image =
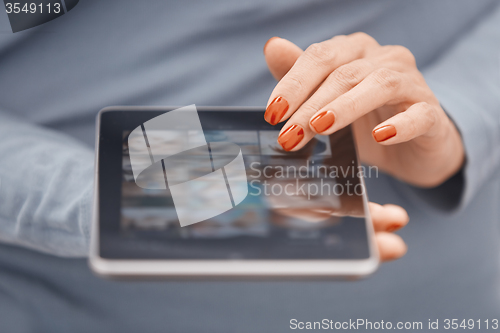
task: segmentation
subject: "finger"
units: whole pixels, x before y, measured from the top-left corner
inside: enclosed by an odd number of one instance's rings
[[[269,69],[274,78],[279,81],[292,67],[303,51],[300,47],[289,41],[278,37],[273,37],[267,41],[264,47],[264,55]]]
[[[328,135],[350,124],[362,116],[375,109],[387,104],[400,103],[407,100],[409,95],[413,99],[417,99],[422,93],[420,88],[413,85],[408,75],[384,68],[379,68],[366,77],[365,79],[352,89],[325,106],[312,116],[311,120],[326,112],[332,113],[336,120],[332,125],[320,134]],[[310,121],[311,128],[314,130],[314,126]]]
[[[436,122],[437,116],[437,108],[425,102],[421,102],[413,105],[405,111],[397,114],[387,120],[376,126],[372,133],[374,139],[379,143],[385,145],[390,145],[408,141],[428,133]]]
[[[395,234],[384,232],[380,232],[375,235],[376,242],[379,250],[380,260],[383,261],[388,261],[398,259],[405,255],[407,251],[407,247],[405,243],[401,237]]]
[[[374,39],[365,34],[358,33],[348,36],[337,36],[329,40],[319,43],[313,44],[302,53],[295,63],[285,76],[280,80],[270,96],[265,115],[266,121],[274,125],[290,117],[298,108],[312,93],[320,83],[324,81],[327,76],[337,68],[342,65],[353,61],[362,57],[367,49],[374,46],[376,43]]]
[[[378,232],[382,231],[389,232],[393,232],[405,226],[409,222],[409,217],[405,209],[402,208],[402,207],[390,204],[382,205],[370,202],[369,205],[370,213],[374,227],[375,231]]]
[[[301,128],[304,133],[304,137],[298,142],[289,143],[289,141],[298,138],[287,135],[277,142],[283,142],[282,147],[286,150],[297,150],[303,147],[316,133],[320,133],[332,126],[335,121],[335,117],[332,112],[327,111],[320,114],[313,119],[311,118],[317,111],[330,102],[348,91],[358,84],[372,72],[375,70],[375,65],[364,59],[359,59],[341,66],[332,72],[314,93],[290,118],[280,132],[283,133],[287,131],[289,127],[295,125]]]

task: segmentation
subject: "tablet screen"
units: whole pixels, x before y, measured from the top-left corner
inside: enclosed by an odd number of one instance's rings
[[[166,189],[147,189],[138,186],[134,180],[129,149],[129,136],[133,128],[118,120],[114,124],[114,133],[120,137],[120,169],[114,173],[120,174],[119,185],[119,197],[116,205],[109,205],[108,210],[115,206],[118,211],[105,216],[116,215],[101,228],[101,256],[116,259],[229,259],[271,260],[324,259],[363,259],[369,257],[369,250],[363,198],[365,189],[359,177],[366,170],[358,166],[354,143],[350,127],[345,128],[330,136],[317,136],[299,151],[290,153],[282,150],[277,141],[280,130],[264,122],[262,112],[199,112],[206,141],[212,146],[211,154],[216,154],[215,148],[218,143],[231,142],[241,149],[249,192],[240,203],[223,213],[183,227],[175,203],[175,192],[166,183]],[[195,189],[201,193],[211,193],[211,199],[217,205],[227,199],[226,189],[232,201],[230,186],[215,192],[213,183],[201,183]],[[204,213],[194,208],[190,213],[194,216]],[[100,176],[101,189],[106,181]]]

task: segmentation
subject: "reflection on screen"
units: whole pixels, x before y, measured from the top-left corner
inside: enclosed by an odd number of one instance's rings
[[[130,131],[123,132],[122,186],[120,238],[143,242],[129,255],[143,258],[196,259],[236,259],[240,258],[251,259],[351,259],[368,257],[368,247],[364,215],[363,186],[359,179],[357,162],[350,127],[329,136],[317,136],[302,149],[292,153],[283,151],[277,143],[278,130],[219,130],[205,131],[206,142],[231,142],[237,144],[242,150],[247,176],[249,193],[243,202],[234,208],[213,218],[181,228],[170,190],[142,189],[135,184],[129,158],[127,140]],[[200,183],[199,191],[210,192],[210,183]]]

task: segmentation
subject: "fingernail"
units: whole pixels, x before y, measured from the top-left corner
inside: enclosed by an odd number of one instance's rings
[[[390,225],[386,230],[388,232],[393,232],[400,228],[400,226],[395,224],[394,225]]]
[[[323,111],[314,117],[310,122],[311,125],[317,133],[321,133],[325,131],[331,127],[334,124],[335,120],[335,116],[333,112],[331,111]]]
[[[271,37],[265,44],[263,50],[265,54],[265,52],[266,48],[270,42],[271,41],[275,39],[280,38],[278,37],[274,36],[276,37]]]
[[[276,125],[281,120],[288,110],[289,106],[288,102],[283,98],[280,96],[278,96],[271,102],[267,108],[264,116],[266,121],[272,125]]]
[[[293,125],[287,129],[282,133],[280,134],[278,138],[278,142],[282,147],[285,151],[290,151],[300,143],[304,136],[304,131],[302,127],[298,125]]]
[[[372,134],[374,138],[377,142],[381,142],[393,137],[397,134],[396,129],[394,126],[390,125],[386,125],[381,127],[374,130],[373,130]]]

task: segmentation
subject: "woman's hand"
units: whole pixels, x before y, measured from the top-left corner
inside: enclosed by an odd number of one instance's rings
[[[369,204],[370,214],[372,219],[375,232],[375,238],[378,248],[381,261],[388,261],[400,258],[406,253],[407,247],[403,240],[400,236],[393,233],[403,227],[408,223],[409,219],[407,212],[401,207],[395,205],[387,204],[383,206],[375,203],[370,202]]]
[[[464,151],[460,135],[454,125],[447,116],[416,66],[415,59],[409,50],[401,46],[381,46],[371,37],[363,33],[356,33],[348,36],[337,36],[329,40],[312,45],[304,51],[289,41],[279,38],[271,38],[264,47],[264,52],[270,71],[279,82],[270,96],[265,116],[266,121],[274,125],[287,120],[280,134],[278,141],[285,150],[291,151],[298,150],[317,134],[328,135],[352,123],[362,161],[377,166],[382,170],[400,179],[416,186],[429,187],[437,186],[453,175],[462,167],[464,160]]]

